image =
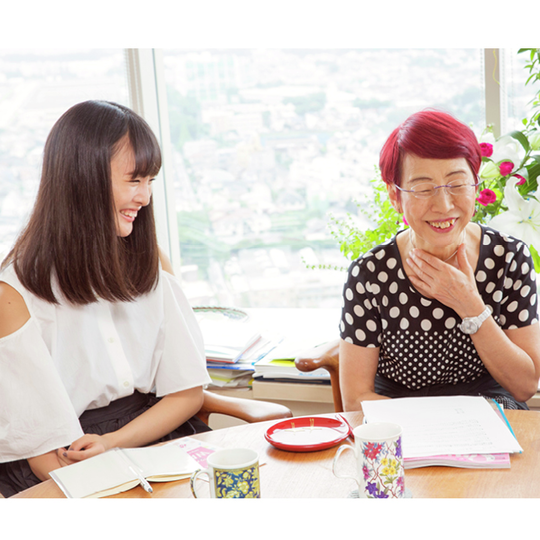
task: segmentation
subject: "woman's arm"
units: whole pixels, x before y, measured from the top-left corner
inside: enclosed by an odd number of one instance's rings
[[[506,389],[519,401],[527,401],[537,392],[540,375],[540,328],[538,323],[529,326],[511,330],[502,330],[490,316],[471,338],[478,353],[486,368],[497,382]],[[487,307],[477,289],[473,270],[467,259],[465,245],[461,245],[458,251],[459,270],[420,250],[414,250],[411,257],[407,262],[416,275],[409,277],[414,286],[421,292],[434,298],[451,308],[462,318],[479,316]]]
[[[378,364],[380,348],[369,347],[361,347],[347,342],[342,339],[340,340],[339,361],[339,378],[344,410],[347,411],[356,411],[361,410],[361,402],[365,400],[390,399],[386,397],[375,393],[374,384]]]
[[[166,435],[181,425],[199,411],[203,402],[203,388],[199,386],[165,396],[155,405],[120,429],[100,436],[91,434],[85,435],[71,444],[70,449],[58,449],[58,457],[69,462],[80,461],[116,447],[139,447],[150,443]]]

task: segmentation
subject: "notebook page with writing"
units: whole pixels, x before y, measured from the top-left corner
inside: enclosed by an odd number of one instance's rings
[[[486,400],[482,397],[464,396],[442,396],[436,397],[402,398],[367,401],[362,402],[362,408],[367,422],[395,422],[403,427],[403,454],[405,458],[452,454],[486,454],[522,452],[520,445]]]

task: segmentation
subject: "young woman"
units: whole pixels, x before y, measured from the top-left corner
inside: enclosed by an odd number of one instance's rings
[[[194,315],[175,277],[161,271],[151,199],[152,183],[162,164],[157,140],[144,120],[126,107],[104,101],[88,101],[70,108],[53,127],[45,145],[41,184],[30,220],[2,265],[0,280],[0,492],[6,497],[48,478],[49,471],[92,456],[114,447],[136,447],[209,429],[194,416],[202,405],[202,387],[210,381],[206,370],[202,338]]]
[[[429,395],[481,395],[496,399],[507,408],[527,408],[525,402],[537,391],[540,374],[540,333],[537,310],[537,289],[533,264],[527,247],[523,242],[471,221],[474,212],[481,156],[476,136],[469,128],[446,113],[438,111],[422,111],[411,116],[392,133],[381,151],[380,167],[393,207],[403,215],[410,227],[385,244],[376,247],[351,264],[344,294],[340,349],[340,380],[345,410],[358,410],[362,400]]]

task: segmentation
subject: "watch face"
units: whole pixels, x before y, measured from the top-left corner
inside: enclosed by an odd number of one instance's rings
[[[476,322],[471,320],[464,320],[461,325],[461,329],[464,333],[469,334],[471,334],[476,332],[478,328],[478,326]]]

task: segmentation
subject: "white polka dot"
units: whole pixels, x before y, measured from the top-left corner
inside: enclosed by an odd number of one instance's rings
[[[340,321],[340,328],[341,332],[344,332],[345,328],[344,322],[342,321]]]
[[[362,283],[361,282],[357,282],[356,287],[356,289],[359,294],[363,294],[365,293],[365,289]]]
[[[494,254],[498,256],[502,256],[504,253],[504,247],[500,245],[496,245],[493,250]]]
[[[532,295],[530,299],[530,303],[532,307],[533,306],[536,304],[537,296],[538,295]]]
[[[484,282],[487,278],[487,274],[483,271],[479,271],[476,275],[476,280],[480,282]]]
[[[350,325],[352,325],[354,322],[354,320],[351,314],[349,313],[345,313],[345,321]]]
[[[501,301],[503,295],[502,291],[497,290],[493,295],[493,300],[498,303]]]
[[[406,329],[409,327],[409,322],[406,318],[402,318],[400,322],[400,325],[401,329],[405,330]]]
[[[504,288],[507,289],[511,288],[513,284],[513,280],[511,278],[507,277],[506,277],[504,281]]]
[[[380,272],[377,277],[380,282],[385,283],[388,279],[388,274],[385,272]]]
[[[354,277],[358,276],[360,270],[358,265],[356,265],[352,268],[351,275]]]
[[[353,293],[351,289],[349,287],[346,291],[345,295],[347,299],[349,301],[353,299]]]
[[[395,294],[396,293],[398,289],[398,285],[396,282],[392,282],[389,287],[389,291],[391,294]]]
[[[417,318],[419,315],[419,310],[416,306],[412,306],[409,311],[410,315],[415,318]]]
[[[369,299],[366,298],[364,301],[364,305],[366,308],[366,309],[370,310],[372,309],[372,305]]]
[[[432,302],[430,302],[432,301],[424,298],[421,298],[420,300],[422,305],[426,307],[430,306]]]
[[[523,322],[527,321],[529,317],[529,313],[527,309],[525,309],[521,311],[518,316],[519,320]]]
[[[381,322],[383,330],[385,330],[388,326],[388,321],[385,319],[381,319]]]
[[[514,255],[512,252],[508,252],[505,258],[505,262],[509,262],[513,259]]]
[[[497,273],[497,278],[501,278],[504,273],[504,268],[501,268]]]
[[[388,297],[387,296],[383,296],[382,301],[383,306],[387,307],[389,303]]]
[[[440,308],[436,308],[433,310],[433,314],[434,318],[439,319],[441,319],[444,315],[444,311]]]
[[[407,303],[408,301],[408,297],[406,293],[400,293],[399,298],[400,303],[403,305]]]
[[[376,253],[375,256],[378,260],[381,260],[385,255],[385,251],[386,250],[382,249]]]
[[[355,305],[354,308],[354,312],[358,317],[362,317],[363,316],[365,312],[363,308],[359,305]]]
[[[485,266],[489,269],[493,269],[495,267],[495,263],[493,259],[489,258],[486,258],[484,262]]]
[[[388,258],[387,264],[386,262],[388,268],[391,269],[392,269],[396,266],[397,262],[398,261],[394,258],[390,258],[389,260]]]
[[[377,330],[377,326],[375,322],[373,320],[369,320],[366,322],[366,326],[369,331],[373,332]]]
[[[389,314],[392,318],[396,318],[399,316],[400,312],[399,308],[398,307],[394,307],[390,310]]]
[[[495,283],[493,282],[489,282],[485,289],[486,293],[491,294],[495,287]]]
[[[518,306],[518,302],[517,301],[513,301],[507,306],[507,310],[510,312],[515,312]]]
[[[375,283],[374,283],[372,284],[371,285],[371,292],[376,295],[380,293],[380,286]]]
[[[511,264],[509,270],[511,271],[509,272],[514,272],[517,267],[517,263],[514,259]]]
[[[491,243],[491,239],[486,233],[483,238],[483,245],[489,245]]]
[[[353,344],[353,342],[352,338],[348,337],[347,337],[343,340],[346,342]]]
[[[431,329],[432,325],[432,324],[429,320],[425,319],[421,321],[421,326],[424,331],[428,331]]]
[[[531,289],[529,285],[525,285],[525,286],[521,288],[520,293],[523,298],[527,297],[528,296]]]
[[[361,329],[357,329],[355,332],[355,334],[356,338],[360,341],[365,341],[366,337],[366,335]]]
[[[375,266],[373,262],[372,261],[368,261],[367,263],[367,267],[370,272],[374,272],[375,270]]]
[[[522,281],[520,280],[516,280],[514,283],[513,288],[514,290],[518,290],[521,286],[522,285]]]
[[[399,279],[405,280],[405,276],[401,268],[399,268],[397,274]]]
[[[453,317],[449,317],[445,322],[445,326],[447,329],[451,329],[455,327],[456,323],[456,321]]]
[[[528,263],[526,262],[524,262],[521,267],[522,272],[525,276],[530,270],[530,267]]]

